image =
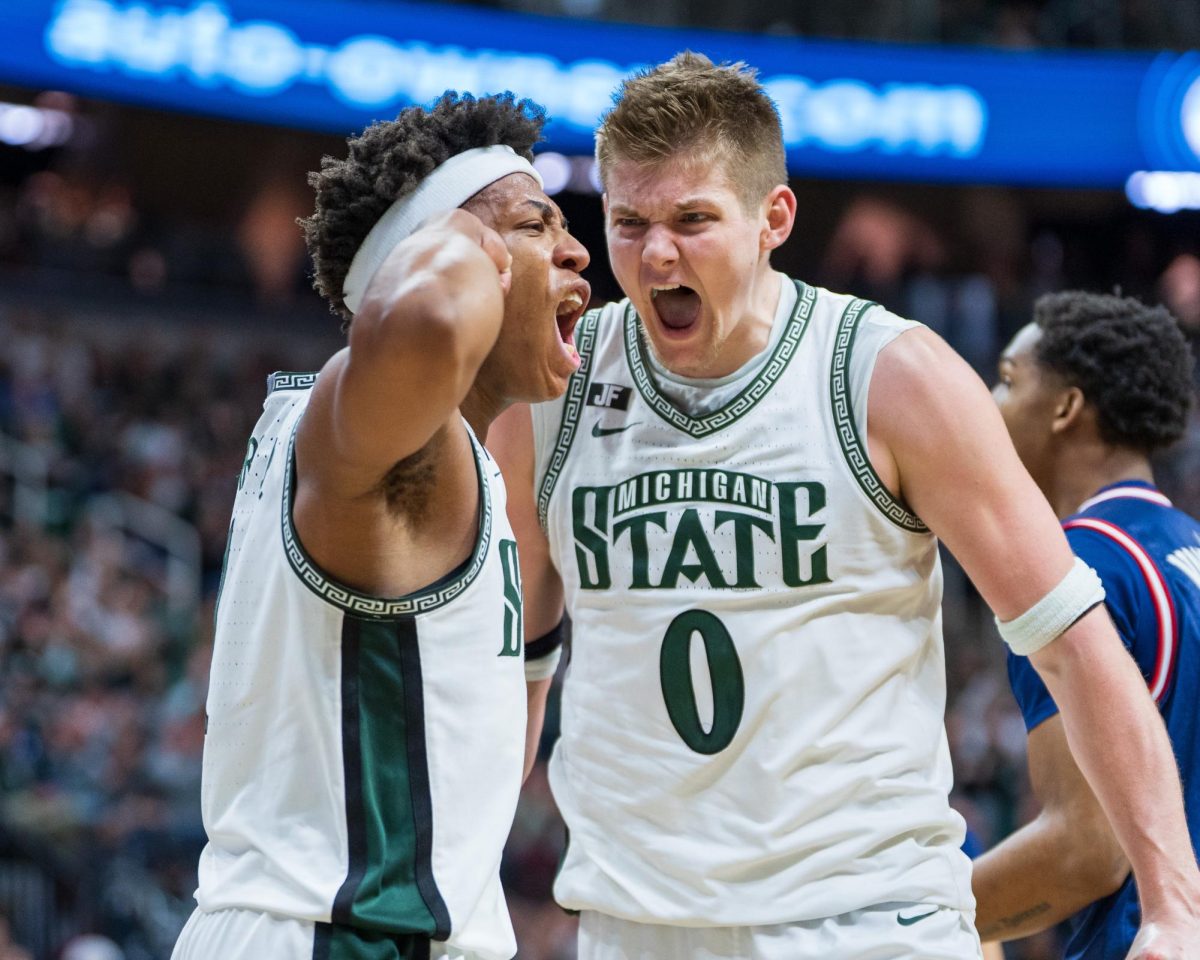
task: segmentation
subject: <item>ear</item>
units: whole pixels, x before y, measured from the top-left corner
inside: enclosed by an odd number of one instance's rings
[[[1063,390],[1056,399],[1051,429],[1052,433],[1062,433],[1073,428],[1080,423],[1086,403],[1086,399],[1082,391],[1076,385]]]
[[[602,204],[602,208],[605,224],[607,225],[609,209],[609,202],[607,192],[601,193]]]
[[[794,226],[797,208],[797,201],[795,195],[785,183],[775,187],[763,201],[763,209],[765,217],[765,224],[760,235],[760,246],[763,251],[770,251],[780,246],[788,237]]]

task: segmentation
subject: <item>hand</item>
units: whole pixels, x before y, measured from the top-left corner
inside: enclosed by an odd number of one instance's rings
[[[1190,918],[1182,920],[1144,923],[1131,947],[1127,960],[1200,960],[1200,919]]]
[[[430,228],[456,231],[464,234],[479,244],[497,269],[502,293],[506,297],[511,287],[512,277],[511,271],[512,257],[500,235],[476,216],[463,208],[458,208],[423,222],[420,229]]]

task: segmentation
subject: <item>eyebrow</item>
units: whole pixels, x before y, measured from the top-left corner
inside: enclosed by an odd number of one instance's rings
[[[557,214],[557,219],[564,231],[568,231],[569,227],[567,219],[561,210],[557,210],[549,204],[539,200],[533,199],[527,199],[524,203],[535,207],[541,212],[543,220],[549,225],[554,223]]]
[[[710,197],[698,195],[697,196],[687,197],[674,203],[672,208],[678,212],[685,212],[703,207],[713,207],[718,205],[718,201]],[[622,215],[639,215],[636,208],[620,203],[610,204],[610,212]]]

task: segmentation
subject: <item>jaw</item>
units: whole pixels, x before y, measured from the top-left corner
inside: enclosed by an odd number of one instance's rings
[[[692,325],[683,329],[672,328],[664,324],[651,310],[650,317],[642,317],[642,328],[649,346],[658,362],[673,373],[690,378],[704,378],[713,376],[711,369],[714,358],[712,319],[703,315]]]
[[[559,330],[555,329],[553,336],[525,346],[507,367],[509,374],[507,378],[507,387],[513,402],[536,403],[556,399],[565,392],[571,377],[581,364],[572,336],[565,340],[560,337]]]
[[[517,302],[509,300],[499,339],[481,366],[476,378],[476,385],[485,384],[490,393],[504,398],[505,404],[542,402],[561,397],[572,374],[578,369],[580,362],[574,341],[575,328],[587,305],[582,302],[577,309],[558,315],[557,304]]]

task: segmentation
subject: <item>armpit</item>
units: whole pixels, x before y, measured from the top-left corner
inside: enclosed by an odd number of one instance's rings
[[[437,466],[436,447],[440,446],[440,439],[436,438],[423,448],[394,464],[383,477],[376,490],[384,499],[389,511],[413,523],[420,523],[425,519],[437,476]]]

